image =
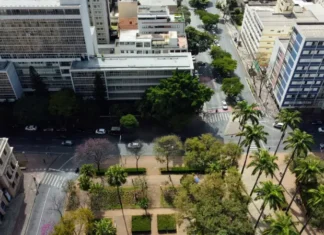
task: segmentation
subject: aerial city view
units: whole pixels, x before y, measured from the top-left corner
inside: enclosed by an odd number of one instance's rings
[[[186,235],[324,235],[324,0],[0,0],[0,235],[156,235],[161,234]]]

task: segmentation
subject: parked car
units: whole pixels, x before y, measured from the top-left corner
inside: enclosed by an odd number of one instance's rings
[[[61,128],[57,128],[56,131],[59,132],[66,132],[67,130],[67,129],[63,127]]]
[[[35,125],[28,125],[30,126],[26,126],[25,129],[27,131],[37,131],[38,127]]]
[[[112,126],[109,132],[110,135],[120,135],[121,133],[121,128],[117,126],[113,126],[113,128]]]
[[[324,126],[318,128],[318,132],[323,133],[324,133]]]
[[[324,143],[320,143],[320,151],[323,152],[324,150]]]
[[[276,128],[281,129],[282,128],[284,124],[280,122],[277,122],[273,124],[273,127]]]
[[[131,142],[133,143],[129,143],[127,146],[128,148],[133,149],[140,149],[142,146],[142,144],[138,142]]]
[[[226,102],[227,101],[222,101],[222,106],[223,110],[228,110],[228,106]]]
[[[54,128],[48,127],[49,128],[44,128],[43,131],[46,132],[53,132],[54,130]]]
[[[69,140],[64,140],[64,142],[63,140],[61,144],[64,146],[72,146],[73,145],[73,141]]]
[[[106,134],[106,130],[103,128],[98,128],[100,129],[96,129],[95,133],[101,135],[102,135]]]
[[[322,125],[323,123],[323,122],[319,120],[315,120],[310,123],[313,125]]]

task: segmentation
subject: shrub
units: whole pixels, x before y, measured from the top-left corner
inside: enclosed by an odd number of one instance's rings
[[[81,189],[86,191],[90,188],[91,182],[90,177],[86,175],[81,175],[79,178],[79,184]]]
[[[158,229],[159,233],[175,233],[176,231],[176,222],[175,215],[171,214],[167,214],[169,215],[157,215],[157,217]]]
[[[75,188],[73,188],[69,193],[66,209],[69,211],[70,210],[74,210],[78,209],[78,208],[80,204],[79,198],[78,196]]]
[[[146,174],[146,168],[138,168],[138,170],[135,168],[125,168],[125,172],[129,175],[142,175]],[[107,169],[101,169],[95,173],[97,174],[95,175],[100,176],[104,176]]]
[[[80,170],[80,174],[85,175],[89,177],[91,177],[95,176],[96,170],[94,166],[92,165],[94,164],[86,164],[82,165],[82,166]]]
[[[150,233],[151,231],[151,216],[144,215],[142,216],[132,216],[132,232],[135,233]]]
[[[186,167],[172,167],[171,169],[170,167],[168,172],[166,168],[160,168],[161,175],[162,174],[184,174],[199,173],[203,173],[201,174],[205,173],[204,170],[199,169],[195,169]]]
[[[161,189],[162,191],[162,195],[164,200],[164,204],[162,201],[163,206],[174,207],[174,200],[176,196],[177,192],[177,189],[174,187],[168,187]]]

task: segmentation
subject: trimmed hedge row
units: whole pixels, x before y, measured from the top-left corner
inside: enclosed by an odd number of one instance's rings
[[[129,175],[142,175],[146,174],[146,168],[138,168],[138,170],[135,168],[125,168],[125,172]],[[100,170],[96,172],[97,177],[98,176],[102,176],[106,174],[104,173],[108,170],[106,169],[100,169]]]
[[[176,233],[176,222],[175,215],[173,214],[168,214],[166,215],[157,215],[157,217],[158,229],[159,233]]]
[[[203,174],[205,173],[204,170],[199,169],[195,169],[186,167],[169,167],[169,171],[168,172],[166,168],[160,168],[161,175],[162,174],[185,174],[198,173]]]
[[[141,216],[132,216],[132,233],[137,234],[146,233],[150,233],[151,231],[151,216],[147,215],[143,215]]]

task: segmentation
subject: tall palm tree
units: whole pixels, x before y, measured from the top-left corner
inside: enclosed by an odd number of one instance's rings
[[[311,194],[311,198],[308,203],[312,208],[314,210],[319,207],[323,207],[324,205],[324,185],[323,184],[319,185],[318,189],[311,189],[307,191]],[[302,233],[307,226],[312,217],[312,214],[310,214],[306,222],[300,231],[300,234],[302,234]]]
[[[317,181],[317,176],[323,173],[324,169],[320,160],[309,158],[305,158],[307,159],[300,159],[298,162],[298,166],[292,171],[295,173],[296,177],[296,183],[297,185],[296,190],[293,196],[291,201],[288,206],[286,210],[286,214],[287,214],[297,194],[300,190],[302,185],[305,184],[312,182],[316,183]]]
[[[106,175],[108,184],[112,186],[115,186],[117,190],[118,199],[121,206],[125,227],[128,235],[128,233],[127,224],[125,218],[124,212],[123,210],[123,206],[120,193],[120,186],[122,186],[125,182],[126,184],[127,177],[127,173],[126,173],[124,168],[123,168],[119,165],[114,165],[110,167],[109,167],[105,174]]]
[[[258,120],[262,115],[261,111],[257,109],[255,109],[259,106],[255,103],[252,103],[250,106],[247,101],[243,100],[245,101],[238,102],[234,109],[233,114],[233,121],[237,119],[239,119],[240,128],[243,132],[244,128],[244,127],[247,123],[250,120],[253,125],[258,124],[259,124],[259,120]],[[239,145],[241,141],[241,136],[238,143]]]
[[[300,112],[298,111],[291,111],[287,109],[281,109],[276,119],[279,122],[283,123],[283,125],[281,129],[282,134],[279,141],[275,151],[274,154],[275,156],[281,143],[284,138],[288,126],[291,126],[293,129],[297,127],[297,126],[301,121]]]
[[[281,185],[287,170],[291,162],[294,161],[295,156],[307,156],[307,152],[312,148],[310,147],[314,142],[313,137],[304,131],[299,130],[301,129],[296,128],[293,132],[289,133],[289,134],[288,138],[283,143],[287,144],[284,149],[286,150],[289,149],[293,149],[293,152],[287,164],[280,180],[279,185]]]
[[[260,220],[263,214],[265,208],[269,203],[270,209],[278,210],[285,201],[283,192],[283,188],[279,185],[274,184],[270,181],[264,181],[266,182],[261,182],[261,187],[256,187],[255,191],[258,195],[255,200],[262,199],[263,203],[261,207],[261,211],[254,228],[258,226]]]
[[[260,148],[260,144],[262,140],[264,142],[266,143],[267,142],[267,138],[265,137],[269,134],[263,130],[264,128],[263,126],[257,125],[249,126],[251,125],[245,125],[243,130],[241,132],[236,135],[239,136],[243,136],[246,138],[242,141],[241,146],[247,147],[247,152],[246,154],[244,163],[241,171],[241,175],[243,175],[243,174],[247,160],[249,153],[251,145],[254,142],[257,147]]]
[[[258,174],[257,178],[253,187],[250,193],[250,197],[251,197],[262,173],[264,172],[266,176],[271,175],[269,176],[273,177],[275,172],[278,168],[278,166],[276,162],[274,162],[278,159],[276,156],[270,155],[268,151],[265,149],[260,149],[252,155],[253,161],[248,165],[248,169],[250,167],[254,167],[253,172],[252,170],[252,175]]]
[[[278,213],[276,213],[276,218],[270,217],[266,219],[266,221],[269,225],[269,228],[268,228],[261,233],[264,235],[299,235],[294,226],[294,223],[290,215],[285,215],[284,213],[280,212]]]

